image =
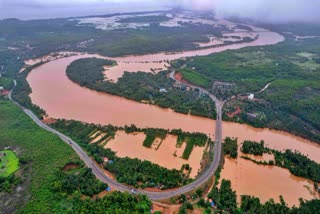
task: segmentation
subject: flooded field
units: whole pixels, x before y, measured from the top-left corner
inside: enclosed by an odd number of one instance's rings
[[[163,140],[161,144],[156,146],[152,148],[147,148],[142,145],[145,138],[146,137],[144,133],[138,133],[128,134],[123,131],[118,131],[114,139],[110,140],[105,146],[105,148],[109,148],[116,152],[117,156],[122,157],[139,158],[137,159],[147,160],[169,169],[175,169],[180,170],[183,164],[189,164],[192,169],[190,175],[191,178],[194,178],[197,174],[200,168],[200,164],[203,154],[205,147],[194,147],[194,148],[188,160],[185,160],[181,158],[183,152],[185,148],[185,142],[181,148],[176,148],[177,136],[169,135]]]
[[[279,167],[258,165],[250,161],[240,158],[241,154],[236,160],[225,158],[224,168],[221,173],[221,178],[231,180],[233,189],[238,193],[238,202],[240,199],[240,195],[252,195],[260,198],[261,202],[265,202],[272,198],[276,202],[280,202],[279,196],[282,195],[288,206],[299,205],[299,197],[308,200],[319,197],[318,193],[312,193],[314,190],[314,185],[312,181],[292,175],[288,170]]]

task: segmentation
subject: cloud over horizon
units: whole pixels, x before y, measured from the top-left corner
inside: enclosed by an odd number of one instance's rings
[[[156,0],[66,0],[0,0],[0,12],[2,13],[1,18],[8,17],[17,14],[17,17],[23,8],[30,9],[30,12],[26,11],[22,11],[22,12],[32,18],[32,13],[35,13],[37,8],[41,8],[50,14],[54,10],[68,11],[65,8],[72,8],[72,15],[76,15],[78,10],[79,11],[78,15],[93,13],[112,13],[113,7],[117,13],[121,7],[123,11],[127,8],[131,9],[132,8],[144,10],[146,8],[158,8],[178,6],[189,9],[196,10],[214,10],[219,17],[236,16],[269,22],[299,22],[303,21],[308,22],[320,22],[320,14],[318,11],[320,7],[320,0],[314,0],[306,2],[305,0],[164,0],[160,1]],[[57,16],[63,15],[60,12]]]

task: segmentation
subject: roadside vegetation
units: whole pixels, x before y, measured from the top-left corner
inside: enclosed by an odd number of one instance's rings
[[[215,118],[214,102],[206,95],[201,93],[197,90],[192,90],[188,91],[185,87],[178,87],[174,85],[175,81],[167,78],[168,72],[164,71],[156,74],[142,72],[134,73],[125,72],[123,76],[119,79],[117,83],[113,83],[108,81],[103,81],[103,66],[113,64],[111,61],[94,58],[88,58],[86,59],[80,59],[73,62],[67,67],[67,76],[73,81],[81,85],[97,91],[105,92],[111,94],[142,102],[142,101],[157,105],[163,108],[170,108],[177,112],[206,117]],[[167,92],[160,92],[161,87],[167,90]]]
[[[30,97],[29,96],[32,91],[26,79],[28,75],[32,70],[33,69],[43,64],[42,62],[36,64],[25,69],[22,73],[15,75],[16,77],[17,84],[12,93],[12,98],[21,105],[27,108],[32,110],[39,118],[43,118],[44,115],[46,115],[45,111],[39,107],[33,104]]]

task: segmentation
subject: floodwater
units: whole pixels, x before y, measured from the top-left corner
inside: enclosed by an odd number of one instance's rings
[[[27,79],[32,89],[31,98],[33,103],[44,109],[50,117],[79,120],[84,122],[100,124],[110,124],[121,126],[134,124],[139,127],[147,127],[171,129],[180,128],[185,131],[192,132],[196,131],[209,134],[213,137],[215,120],[177,113],[169,109],[164,109],[152,105],[139,103],[115,96],[90,90],[74,83],[68,79],[65,73],[66,68],[72,61],[82,58],[96,56],[85,54],[52,61],[36,68],[28,75]],[[263,167],[245,161],[243,165],[241,160],[235,165],[230,163],[226,160],[225,168],[221,174],[228,174],[228,170],[233,173],[238,171],[234,167],[240,168],[241,173],[247,172],[241,177],[235,177],[229,176],[241,195],[242,190],[254,191],[249,193],[265,199],[272,197],[276,199],[280,192],[290,204],[295,204],[296,199],[300,197],[308,199],[308,195],[304,190],[307,180],[303,179],[299,181],[282,169]],[[245,140],[264,140],[268,147],[281,150],[288,149],[295,149],[308,156],[315,161],[320,162],[320,145],[284,132],[265,129],[258,129],[242,124],[223,122],[223,136],[237,137],[240,141]],[[168,54],[162,53],[139,56],[125,56],[111,59],[124,63],[129,68],[131,63],[144,63],[145,69],[152,69],[146,65],[154,66],[153,62],[163,66],[164,60],[171,60],[183,57],[199,55],[206,55],[229,49],[238,49],[243,47],[274,44],[283,40],[282,36],[272,32],[259,32],[259,38],[253,42],[245,44],[238,44],[229,46]],[[144,159],[140,154],[146,155],[151,151],[141,152],[141,145],[137,148],[134,142],[128,150],[128,141],[115,143],[111,141],[107,143],[121,155],[131,155]],[[150,158],[166,159],[158,153],[162,146]],[[177,164],[179,159],[175,160],[162,162],[158,164]],[[202,154],[194,151],[191,155],[198,155],[197,160],[201,160]],[[253,185],[257,183],[262,185],[246,187],[246,182]],[[270,183],[270,188],[266,189],[267,183]],[[168,150],[165,154],[172,156]],[[285,187],[280,188],[281,184]]]
[[[125,157],[136,158],[143,160],[148,160],[159,165],[169,169],[175,169],[180,170],[183,164],[189,164],[192,169],[190,175],[191,178],[194,178],[197,174],[201,166],[200,164],[203,154],[205,147],[194,147],[194,148],[188,160],[181,159],[181,156],[185,147],[185,142],[181,148],[176,147],[177,140],[177,136],[171,135],[167,135],[165,139],[162,142],[159,147],[155,148],[147,148],[143,146],[143,142],[146,137],[144,133],[138,133],[128,134],[123,131],[117,131],[115,138],[111,140],[106,144],[105,148],[109,148],[116,152],[117,156],[121,157]]]
[[[27,79],[32,89],[32,93],[30,96],[34,104],[35,104],[46,110],[50,117],[57,118],[74,119],[90,123],[103,124],[112,124],[117,126],[121,126],[134,124],[140,127],[152,127],[168,129],[176,129],[180,128],[185,131],[192,132],[196,131],[214,135],[214,121],[209,119],[177,113],[169,109],[163,109],[153,105],[139,103],[119,97],[94,91],[80,86],[74,83],[68,79],[65,73],[66,67],[74,60],[87,57],[92,55],[81,55],[64,58],[49,62],[36,68],[28,75]],[[258,129],[242,124],[223,122],[223,136],[238,137],[239,141],[248,140],[264,141],[268,147],[281,150],[290,149],[297,150],[314,160],[320,163],[320,146],[307,140],[297,137],[285,132],[277,131],[266,129]]]
[[[117,66],[105,67],[105,71],[104,73],[106,80],[114,82],[117,82],[119,78],[123,77],[124,72],[137,72],[139,71],[151,73],[157,73],[160,71],[165,70],[168,65],[167,63],[153,62],[148,63],[134,62],[127,62],[117,61]]]
[[[299,206],[299,198],[310,200],[314,198],[319,198],[319,194],[309,192],[314,190],[314,186],[312,181],[292,175],[288,170],[279,167],[258,165],[248,160],[240,158],[241,154],[236,160],[228,158],[225,158],[224,168],[221,173],[221,178],[231,180],[233,189],[238,193],[238,203],[240,200],[240,195],[252,195],[260,198],[261,202],[265,202],[272,198],[277,202],[281,202],[279,196],[282,195],[287,204],[290,206],[294,205]]]

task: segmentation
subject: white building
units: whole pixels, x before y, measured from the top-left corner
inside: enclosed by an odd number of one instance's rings
[[[159,91],[162,93],[167,93],[168,92],[165,88],[161,88]]]
[[[253,100],[254,98],[254,94],[250,94],[248,97],[249,100]]]

